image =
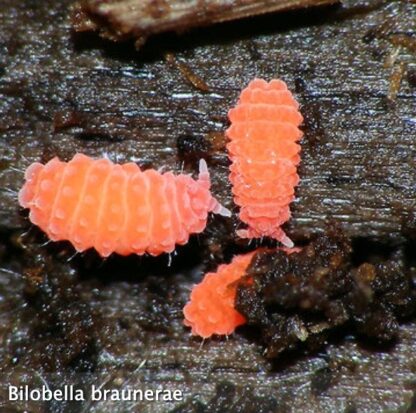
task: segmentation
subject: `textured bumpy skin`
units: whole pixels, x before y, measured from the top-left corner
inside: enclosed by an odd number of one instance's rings
[[[95,160],[78,153],[72,160],[66,163],[55,158],[44,165],[37,163],[32,164],[25,173],[25,183],[19,194],[19,203],[25,208],[30,208],[29,217],[32,223],[40,227],[52,241],[69,240],[79,252],[94,247],[104,258],[114,252],[123,255],[149,253],[153,255],[172,252],[177,244],[186,244],[190,234],[202,232],[206,226],[208,211],[229,215],[227,211],[211,196],[209,176],[205,161],[201,160],[199,177],[197,181],[186,175],[175,175],[170,172],[162,174],[154,170],[141,171],[135,163],[129,163],[122,165],[115,164],[107,159]]]
[[[298,127],[303,120],[298,108],[299,106],[283,81],[275,79],[268,83],[260,79],[254,79],[242,92],[237,106],[229,111],[230,127],[226,132],[230,141],[227,146],[232,163],[230,177],[233,187],[234,201],[240,208],[240,219],[248,225],[247,229],[238,231],[238,235],[243,238],[254,238],[266,236],[276,239],[288,248],[293,247],[293,243],[280,227],[291,217],[289,205],[294,200],[294,189],[300,180],[295,169],[300,161],[300,146],[296,143],[303,136]]]
[[[243,255],[235,256],[230,264],[223,264],[219,266],[216,273],[207,273],[201,282],[193,288],[189,301],[184,308],[183,311],[185,317],[184,324],[192,328],[192,334],[207,338],[214,334],[221,335],[229,335],[233,333],[236,327],[245,323],[247,319],[234,309],[237,286],[236,282],[243,276],[256,251]]]

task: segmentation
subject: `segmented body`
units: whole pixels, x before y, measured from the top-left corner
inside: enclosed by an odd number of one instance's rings
[[[26,181],[19,194],[19,201],[22,206],[30,209],[29,217],[32,223],[40,227],[52,241],[69,240],[79,252],[94,247],[104,258],[114,252],[123,255],[149,253],[153,255],[172,252],[177,244],[185,244],[191,234],[203,231],[207,222],[207,216],[210,211],[226,214],[226,212],[210,194],[210,181],[205,162],[201,161],[200,179],[196,180],[187,175],[175,175],[170,172],[162,174],[152,169],[143,171],[134,163],[116,164],[107,159],[94,160],[84,155],[78,154],[67,163],[55,158],[45,164],[35,163],[28,168],[25,175]]]
[[[199,284],[194,286],[191,293],[190,300],[183,309],[184,316],[185,316],[184,324],[192,328],[192,334],[207,338],[214,334],[221,335],[229,335],[233,333],[236,327],[245,323],[247,319],[234,308],[237,288],[237,281],[243,276],[252,258],[256,251],[247,254],[236,256],[230,264],[224,264],[220,265],[215,273],[211,272],[207,273]]]
[[[252,252],[234,257],[230,264],[226,264],[220,265],[215,273],[211,272],[207,273],[201,282],[193,287],[189,301],[184,307],[183,312],[185,317],[184,324],[192,329],[192,334],[200,336],[204,338],[208,338],[214,334],[221,335],[231,335],[237,327],[246,323],[246,318],[235,309],[235,303],[237,290],[240,279],[246,275],[246,271],[252,260],[254,255],[260,252],[269,250],[262,248],[258,248]],[[288,255],[300,252],[302,248],[296,247],[293,248],[281,247],[276,249],[284,251]],[[253,283],[252,277],[247,277],[244,283]]]
[[[291,217],[289,204],[294,200],[294,190],[299,181],[296,167],[300,161],[300,146],[296,143],[303,136],[298,127],[303,119],[298,109],[298,104],[282,80],[273,80],[269,83],[260,79],[254,79],[242,92],[237,106],[229,111],[230,127],[226,132],[230,141],[227,146],[232,163],[230,177],[233,187],[234,201],[240,208],[240,219],[248,225],[248,229],[237,231],[242,238],[273,237],[288,247],[293,247],[293,243],[280,227]]]

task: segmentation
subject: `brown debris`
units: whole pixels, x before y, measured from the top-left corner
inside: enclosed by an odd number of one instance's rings
[[[81,0],[75,4],[72,16],[73,29],[79,32],[90,30],[94,31],[99,30],[101,36],[113,40],[122,40],[133,37],[139,40],[135,47],[140,47],[148,36],[166,31],[182,32],[191,28],[262,14],[299,8],[333,4],[337,3],[337,0],[280,0],[276,1],[264,0],[235,0],[231,2],[224,0],[217,1],[211,0],[178,0],[174,1],[156,0]]]
[[[177,139],[177,148],[179,159],[187,163],[193,163],[197,164],[200,159],[206,159],[210,158],[211,152],[212,150],[210,142],[203,138],[195,136],[189,135],[180,135]]]
[[[395,17],[391,17],[386,19],[385,19],[383,23],[368,30],[363,39],[364,41],[368,43],[372,41],[377,38],[379,39],[384,38],[386,38],[397,26],[397,18]]]
[[[384,68],[392,68],[395,64],[398,56],[400,52],[400,47],[396,47],[389,53],[388,53],[384,61]]]
[[[208,133],[205,137],[211,144],[213,148],[213,150],[218,152],[223,151],[225,151],[227,141],[227,137],[223,131],[213,131]]]
[[[85,10],[84,10],[80,7],[75,7],[72,16],[72,24],[76,32],[81,32],[94,31],[98,29],[98,25],[89,17]]]
[[[394,34],[396,35],[391,35],[389,39],[392,44],[396,46],[401,46],[408,49],[408,50],[412,52],[416,52],[416,40],[414,37],[404,34]]]
[[[330,229],[328,233],[315,239],[299,253],[288,255],[280,251],[272,253],[264,252],[256,255],[246,275],[255,280],[254,284],[241,282],[237,295],[236,308],[248,318],[248,324],[257,326],[267,347],[267,357],[276,357],[284,350],[296,348],[302,341],[314,349],[323,345],[328,334],[348,322],[359,333],[380,341],[390,341],[395,338],[398,330],[398,318],[407,316],[414,311],[416,302],[410,274],[405,268],[402,257],[396,256],[376,264],[363,263],[357,267],[353,265],[351,243],[338,229]]]
[[[188,65],[176,59],[172,53],[167,53],[165,56],[166,61],[173,66],[179,69],[183,77],[197,89],[205,92],[209,92],[209,87],[205,81],[200,77],[196,74],[193,71]]]
[[[394,47],[388,52],[384,61],[384,68],[392,68],[389,84],[389,89],[387,97],[390,102],[394,102],[400,89],[402,79],[407,69],[407,64],[402,61],[398,61],[403,48],[412,53],[416,52],[416,40],[413,36],[406,34],[397,34],[395,32],[400,30],[399,25],[400,20],[398,16],[394,15],[386,18],[383,23],[368,30],[363,39],[367,44],[377,39]]]
[[[387,96],[390,101],[395,101],[398,93],[400,89],[401,82],[404,75],[405,74],[406,66],[403,62],[399,64],[394,66],[394,67],[390,76],[389,90]]]

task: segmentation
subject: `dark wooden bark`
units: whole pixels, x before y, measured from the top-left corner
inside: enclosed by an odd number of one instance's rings
[[[6,383],[40,383],[40,376],[53,385],[78,382],[83,385],[107,383],[109,387],[132,385],[135,389],[160,385],[184,389],[186,406],[153,403],[147,411],[163,412],[175,407],[182,411],[257,411],[311,412],[380,411],[404,411],[411,406],[416,378],[414,360],[415,322],[403,321],[397,342],[384,348],[344,332],[331,338],[324,352],[306,355],[299,352],[272,362],[264,359],[254,331],[244,330],[227,340],[208,340],[203,346],[183,328],[181,310],[188,296],[188,288],[200,278],[200,273],[229,258],[237,248],[234,232],[239,220],[212,219],[205,234],[179,250],[170,268],[167,258],[111,258],[103,264],[93,253],[65,262],[73,253],[67,245],[40,246],[45,240],[36,229],[21,237],[30,225],[15,200],[25,169],[32,161],[46,161],[55,155],[67,160],[78,152],[151,166],[195,173],[199,156],[207,157],[213,180],[213,192],[228,208],[233,208],[227,177],[228,163],[221,134],[227,126],[227,110],[235,103],[241,89],[254,77],[283,78],[299,99],[305,119],[300,174],[301,179],[287,231],[296,242],[324,229],[329,218],[340,222],[348,236],[378,241],[377,253],[384,253],[393,244],[400,249],[414,229],[416,132],[415,125],[414,51],[402,45],[393,63],[385,65],[386,58],[395,50],[391,35],[415,35],[415,2],[345,1],[343,6],[259,17],[198,30],[182,36],[167,34],[150,39],[138,53],[132,43],[109,43],[93,35],[72,33],[69,0],[40,2],[3,0],[0,10],[0,225],[2,238],[0,284],[1,389],[0,407],[21,412],[25,406],[7,403]],[[87,412],[146,411],[127,403],[101,403],[83,406]],[[392,71],[400,64],[405,66],[395,102],[388,99]],[[80,406],[54,404],[51,411],[80,411]],[[209,90],[198,89],[198,77],[206,84]],[[31,411],[42,411],[38,403],[30,403]]]

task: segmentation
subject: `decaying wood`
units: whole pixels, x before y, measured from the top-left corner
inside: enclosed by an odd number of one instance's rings
[[[73,16],[73,23],[75,30],[80,31],[99,30],[102,36],[114,40],[118,40],[133,37],[137,39],[137,46],[142,45],[148,36],[154,34],[166,31],[182,32],[191,28],[206,25],[267,13],[337,3],[337,0],[219,0],[111,0],[83,0],[76,4]]]
[[[103,262],[94,254],[73,257],[74,250],[64,243],[44,245],[48,240],[30,224],[15,200],[26,167],[33,161],[47,161],[56,155],[68,161],[77,151],[122,162],[135,161],[144,166],[196,174],[199,157],[206,157],[213,181],[213,194],[227,207],[233,209],[223,131],[229,126],[226,115],[244,86],[256,76],[268,79],[281,77],[295,93],[305,118],[300,181],[293,207],[293,217],[286,230],[297,243],[323,230],[328,219],[340,222],[358,252],[388,257],[394,246],[414,265],[416,150],[414,53],[402,44],[398,60],[408,62],[408,73],[403,78],[393,107],[387,99],[391,69],[382,65],[392,46],[365,36],[388,19],[396,17],[395,33],[415,36],[414,2],[369,0],[358,6],[355,0],[344,0],[343,7],[260,17],[187,34],[166,43],[155,36],[138,53],[128,44],[115,45],[85,34],[72,35],[68,14],[72,0],[17,1],[3,0],[0,14],[0,221],[0,411],[68,411],[161,413],[174,409],[178,412],[265,412],[343,413],[347,412],[414,411],[416,372],[414,358],[416,327],[414,320],[401,320],[396,343],[384,347],[344,330],[332,338],[321,352],[288,354],[271,362],[265,359],[255,330],[241,329],[230,339],[193,340],[182,324],[181,311],[193,283],[199,282],[202,273],[231,258],[232,254],[248,246],[235,238],[238,219],[212,218],[206,232],[178,250],[168,268],[169,257],[113,257]],[[103,402],[43,406],[36,402],[12,404],[7,400],[7,384],[40,385],[44,379],[51,387],[66,384],[115,386],[180,388],[185,394],[184,404]],[[165,60],[165,52],[171,52],[209,85],[209,92],[201,91]]]
[[[12,36],[10,21],[3,17],[3,41],[11,52],[6,56],[1,81],[3,98],[0,130],[10,138],[2,149],[0,225],[7,228],[22,228],[27,223],[20,215],[15,198],[24,168],[33,160],[47,160],[56,155],[68,160],[77,150],[100,157],[104,152],[121,161],[136,160],[145,165],[181,170],[184,154],[177,152],[178,139],[195,137],[195,142],[208,142],[211,136],[223,132],[228,126],[226,114],[236,100],[241,89],[255,76],[267,78],[281,77],[287,82],[301,104],[305,131],[300,169],[301,180],[288,229],[291,236],[298,240],[323,230],[328,219],[340,221],[350,236],[386,238],[387,242],[404,240],[403,231],[415,206],[413,184],[416,180],[412,154],[415,147],[413,87],[403,80],[394,109],[386,105],[391,69],[383,69],[384,56],[390,52],[391,45],[365,41],[368,32],[382,25],[391,14],[400,16],[395,30],[413,34],[414,26],[412,4],[405,2],[360,17],[366,24],[359,25],[354,17],[355,8],[312,13],[313,26],[308,26],[308,19],[304,16],[300,30],[297,15],[265,18],[249,26],[242,22],[240,30],[243,39],[226,42],[224,28],[209,33],[209,44],[203,45],[191,34],[181,39],[181,47],[186,47],[189,52],[175,53],[176,59],[186,64],[210,86],[210,93],[202,93],[165,60],[166,45],[155,43],[137,53],[129,46],[94,45],[92,37],[70,39],[70,26],[64,26],[49,35],[68,60],[51,60],[46,52],[37,59],[20,45],[30,41],[25,32]],[[228,166],[225,148],[216,151],[212,145],[210,168],[216,195],[229,209],[233,207],[227,176]],[[232,240],[233,228],[239,224],[237,219],[231,222],[215,220],[209,228],[215,233],[226,226]],[[340,16],[336,36],[323,23],[332,16]],[[7,68],[21,52],[21,60],[30,58],[31,66],[23,64]],[[405,57],[410,64],[415,57],[408,51]],[[187,169],[196,173],[196,160]],[[207,32],[200,34],[202,43],[206,41]],[[230,36],[235,36],[236,27],[232,26]],[[220,44],[211,43],[216,35]],[[37,43],[50,41],[45,36]],[[108,55],[99,55],[103,47]],[[323,51],[318,59],[317,50]]]

